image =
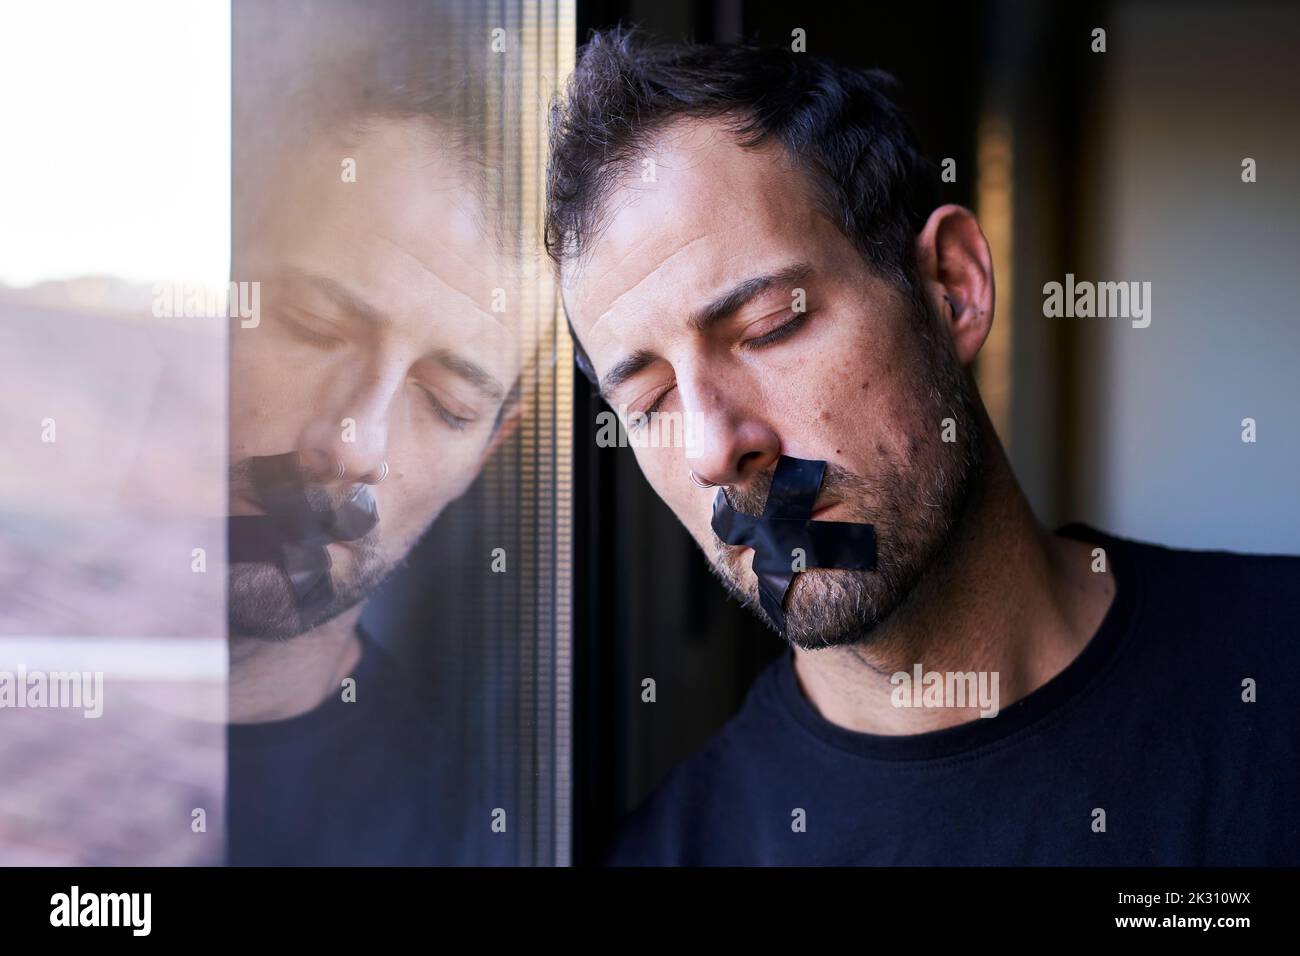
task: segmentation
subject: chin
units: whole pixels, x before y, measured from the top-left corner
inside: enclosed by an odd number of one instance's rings
[[[373,540],[354,543],[332,543],[328,547],[332,564],[330,572],[334,593],[327,606],[305,619],[301,616],[286,577],[281,569],[271,563],[240,563],[229,566],[228,628],[231,636],[276,641],[290,640],[326,623],[361,603],[384,581],[395,565]]]
[[[772,630],[794,647],[811,650],[868,643],[892,610],[893,604],[882,610],[882,597],[874,592],[883,584],[872,572],[829,569],[813,569],[797,574],[787,592],[784,604],[786,616],[786,633],[780,634],[762,610],[756,577],[746,569],[740,579],[746,582],[742,587],[733,576],[737,566],[729,566],[727,570],[717,572],[731,594]]]
[[[231,566],[228,605],[228,626],[230,636],[271,641],[288,641],[329,621],[351,608],[366,597],[366,592],[353,585],[340,587],[337,577],[334,582],[335,592],[332,600],[308,619],[301,616],[287,581],[279,569],[269,564],[250,564]]]
[[[871,578],[872,572],[825,569],[811,569],[796,576],[786,596],[785,606],[787,625],[785,639],[794,646],[806,649],[817,649],[863,643],[879,625],[881,621],[879,597],[871,592],[880,585],[879,578]]]

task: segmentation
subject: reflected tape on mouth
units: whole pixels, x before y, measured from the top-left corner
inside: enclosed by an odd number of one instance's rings
[[[330,575],[331,561],[325,545],[361,538],[378,523],[377,502],[364,484],[335,510],[313,511],[304,489],[295,452],[280,455],[251,458],[252,482],[266,514],[228,517],[228,562],[270,562],[280,567],[287,576],[300,614],[307,616],[326,607],[335,595]]]
[[[795,548],[804,550],[803,568],[873,570],[876,562],[875,527],[869,524],[812,520],[810,516],[824,476],[826,462],[781,456],[775,469],[763,514],[757,517],[741,514],[733,509],[721,488],[714,501],[712,529],[728,545],[751,547],[754,551],[753,567],[758,579],[760,601],[764,611],[781,632],[785,632],[784,600],[794,576]]]

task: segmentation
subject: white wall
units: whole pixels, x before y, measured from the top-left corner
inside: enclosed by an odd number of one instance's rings
[[[1087,212],[1098,227],[1097,275],[1077,275],[1078,279],[1151,281],[1153,322],[1143,330],[1119,319],[1059,319],[1089,326],[1082,336],[1083,474],[1082,517],[1114,533],[1170,544],[1269,552],[1300,552],[1300,159],[1300,9],[1280,5],[1226,4],[1215,7],[1144,3],[1119,6],[1109,17],[1099,206]],[[1256,444],[1243,444],[1241,421],[1250,416],[1259,424]],[[1242,158],[1258,161],[1258,183],[1241,182]]]

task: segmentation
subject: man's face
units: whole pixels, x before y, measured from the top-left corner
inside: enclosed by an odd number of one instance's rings
[[[512,291],[508,267],[483,234],[476,203],[461,169],[438,147],[436,133],[416,122],[382,121],[348,143],[327,138],[309,144],[281,169],[260,229],[239,249],[240,279],[261,282],[261,321],[255,328],[231,327],[230,514],[258,514],[264,510],[250,477],[249,458],[298,452],[309,500],[317,511],[337,506],[358,483],[368,483],[377,503],[379,523],[360,540],[329,544],[335,600],[311,620],[300,620],[284,573],[267,563],[238,563],[230,568],[231,633],[276,638],[291,637],[342,612],[366,596],[405,555],[429,523],[473,482],[494,434],[494,424],[520,368],[519,339],[512,320],[493,312],[494,288]],[[343,182],[343,158],[355,159],[355,182]]]
[[[813,512],[814,519],[872,523],[877,535],[877,569],[871,572],[816,569],[796,575],[786,598],[787,639],[804,647],[860,642],[906,598],[925,569],[939,557],[959,518],[979,456],[974,407],[967,381],[930,302],[922,305],[873,273],[853,246],[819,211],[804,174],[778,146],[744,150],[715,122],[683,122],[671,127],[650,151],[655,181],[644,182],[639,161],[610,198],[608,224],[584,258],[564,271],[566,308],[611,405],[628,413],[680,412],[700,422],[697,448],[636,447],[637,458],[649,482],[689,530],[729,589],[755,610],[759,607],[752,549],[724,545],[710,528],[714,490],[693,484],[689,474],[725,487],[733,507],[746,514],[760,514],[779,455],[828,461],[827,473]],[[955,442],[941,440],[949,417]]]

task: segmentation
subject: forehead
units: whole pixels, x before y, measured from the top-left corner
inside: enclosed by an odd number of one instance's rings
[[[318,136],[284,159],[275,172],[270,203],[245,254],[250,278],[270,278],[282,271],[321,275],[339,282],[377,306],[398,332],[424,333],[450,327],[461,342],[485,340],[498,350],[519,335],[517,266],[487,234],[484,209],[462,164],[440,145],[437,131],[415,120],[379,120],[357,136]],[[506,312],[493,311],[494,300],[505,296]],[[355,169],[355,181],[345,181],[345,163]]]
[[[684,121],[669,127],[621,178],[606,203],[604,226],[583,258],[564,273],[566,301],[574,324],[590,352],[621,338],[625,329],[647,315],[686,311],[740,279],[785,268],[795,262],[825,259],[813,251],[842,237],[817,208],[806,174],[783,148],[772,142],[753,149],[741,147],[722,123],[715,121]]]

